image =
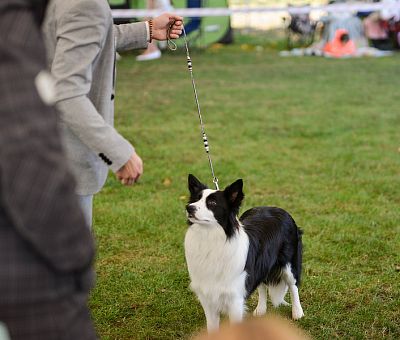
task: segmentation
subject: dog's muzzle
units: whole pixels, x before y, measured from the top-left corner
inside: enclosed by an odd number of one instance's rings
[[[195,214],[196,210],[197,210],[195,206],[189,204],[186,206],[186,210],[189,218],[195,218]]]

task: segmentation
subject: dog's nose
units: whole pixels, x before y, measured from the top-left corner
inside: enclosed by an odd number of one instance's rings
[[[194,214],[196,210],[196,207],[192,205],[188,204],[186,207],[187,212],[189,216],[195,215]]]

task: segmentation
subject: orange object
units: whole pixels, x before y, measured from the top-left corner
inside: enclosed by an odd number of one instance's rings
[[[338,29],[335,33],[335,37],[330,41],[326,43],[323,49],[324,53],[330,56],[338,58],[346,56],[351,56],[356,54],[356,48],[354,43],[349,37],[348,31],[344,29]]]

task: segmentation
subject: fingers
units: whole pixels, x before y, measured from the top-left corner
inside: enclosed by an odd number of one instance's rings
[[[128,173],[117,175],[117,179],[119,180],[122,185],[127,186],[131,186],[137,182],[138,182],[139,179],[141,175],[141,173],[137,173],[132,174],[128,174]]]
[[[129,180],[124,178],[123,177],[120,181],[122,185],[128,186]]]
[[[132,181],[132,185],[133,184],[138,181],[141,176],[143,172],[143,170],[137,170],[133,176],[131,177]]]
[[[136,154],[134,154],[131,159],[132,159],[133,165],[132,163],[134,177],[137,179],[142,175],[143,171],[143,162],[141,158]]]
[[[169,38],[174,39],[178,39],[182,33],[183,29],[183,21],[181,20],[175,20],[177,21],[172,21],[170,25],[171,25],[169,31]]]
[[[183,25],[183,21],[181,20],[170,20],[171,30],[182,30]]]
[[[167,13],[165,14],[169,16],[170,21],[176,21],[174,22],[180,25],[182,25],[183,21],[183,17],[172,13]]]
[[[141,169],[136,169],[136,171],[132,171],[132,172],[117,176],[118,180],[120,181],[122,185],[128,186],[132,186],[133,184],[137,183],[143,172],[143,168]]]
[[[130,177],[128,178],[124,178],[120,179],[121,184],[127,186],[131,186],[137,182],[139,178],[139,177],[134,178]]]
[[[183,23],[183,21],[181,20],[172,20],[171,19],[170,24],[172,24],[172,28],[175,29],[182,29]]]
[[[182,30],[174,29],[172,29],[169,34],[169,37],[173,39],[178,39],[182,33]]]
[[[139,179],[141,175],[139,174],[133,179],[133,183],[131,184],[138,182]]]
[[[169,38],[176,39],[178,39],[181,35],[183,30],[181,25],[179,29],[179,26],[173,25],[171,29],[169,31]]]
[[[130,186],[137,182],[140,177],[143,173],[143,162],[139,156],[135,153],[133,153],[131,157],[127,162],[116,174],[117,179],[124,185],[126,186]]]

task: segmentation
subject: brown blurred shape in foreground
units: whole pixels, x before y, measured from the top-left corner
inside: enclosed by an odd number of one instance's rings
[[[305,334],[305,333],[290,322],[276,316],[269,316],[265,318],[252,318],[244,321],[244,322],[236,324],[224,324],[218,331],[208,334],[205,331],[195,337],[191,340],[310,340],[310,337]]]

